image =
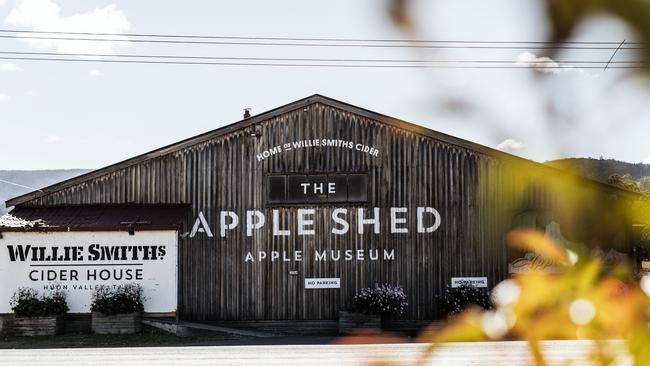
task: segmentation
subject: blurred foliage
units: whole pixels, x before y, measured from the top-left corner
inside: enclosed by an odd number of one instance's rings
[[[650,164],[636,163],[630,163],[613,159],[595,158],[567,158],[549,161],[546,161],[545,164],[553,167],[571,171],[586,177],[603,182],[606,182],[611,175],[615,174],[629,177],[631,179],[639,182],[641,188],[650,189]],[[647,181],[646,184],[641,182]]]
[[[409,0],[390,0],[388,3],[388,12],[390,16],[392,21],[399,27],[404,30],[408,30],[412,28],[413,24],[411,18],[409,10],[410,7]]]
[[[650,190],[647,189],[628,175],[611,175],[606,182],[612,185],[638,193],[639,193],[639,199],[634,202],[627,211],[632,223],[646,225],[642,231],[643,237],[650,241]]]
[[[623,265],[608,268],[603,265],[603,258],[593,256],[588,248],[579,245],[566,250],[549,239],[541,240],[542,234],[528,229],[512,232],[508,237],[509,243],[517,247],[533,248],[538,255],[552,261],[563,269],[561,273],[532,272],[518,275],[501,283],[494,288],[492,297],[494,308],[487,310],[475,307],[461,313],[441,328],[432,328],[422,334],[419,340],[431,344],[420,362],[425,363],[440,343],[464,341],[492,341],[518,339],[527,340],[536,366],[547,365],[539,343],[544,340],[555,340],[590,339],[601,345],[593,348],[590,355],[591,365],[612,365],[613,360],[625,358],[629,365],[650,365],[650,329],[648,325],[650,300],[631,271]],[[626,340],[625,347],[609,347],[607,340],[621,339]]]
[[[646,0],[556,0],[546,0],[548,14],[554,41],[563,41],[572,36],[572,33],[580,23],[592,16],[597,15],[608,15],[618,18],[628,25],[637,35],[643,43],[650,43],[650,3]],[[643,47],[642,54],[645,60],[650,60],[650,50]]]
[[[621,20],[629,26],[635,33],[639,41],[646,44],[650,43],[650,1],[644,0],[546,0],[546,9],[551,31],[551,41],[558,42],[566,41],[572,36],[575,29],[583,22],[596,15],[608,15]],[[395,25],[405,32],[413,34],[415,26],[413,20],[410,16],[413,0],[389,0],[387,9],[390,17]],[[640,47],[640,55],[644,61],[650,61],[650,47]],[[633,70],[647,72],[649,68],[638,68]]]
[[[639,182],[639,187],[644,191],[650,191],[650,176],[645,176],[641,178],[640,177],[638,184]]]
[[[421,334],[419,340],[430,345],[423,355],[420,364],[427,362],[443,342],[480,341],[494,341],[518,339],[527,341],[535,366],[548,365],[539,343],[545,340],[564,339],[568,340],[587,339],[595,341],[589,358],[578,365],[650,365],[650,276],[646,275],[639,281],[638,275],[624,262],[607,265],[605,256],[609,249],[623,249],[614,243],[625,243],[624,233],[628,223],[650,223],[650,195],[637,183],[624,176],[611,176],[607,183],[638,193],[638,197],[624,194],[596,195],[581,182],[568,182],[558,185],[561,199],[553,210],[553,219],[561,225],[563,235],[570,240],[561,244],[534,228],[512,230],[507,237],[508,244],[519,250],[532,252],[557,266],[559,272],[532,271],[515,275],[497,285],[492,292],[493,307],[487,310],[480,307],[469,308],[452,318],[441,327],[433,326]],[[650,0],[547,0],[545,4],[551,31],[551,42],[567,41],[579,25],[594,15],[610,15],[628,25],[642,43],[650,43]],[[413,0],[389,0],[388,12],[395,25],[409,34],[414,34],[415,25],[411,17]],[[643,61],[650,61],[650,48],[640,47]],[[625,206],[614,203],[610,197],[625,196]],[[623,339],[623,346],[614,347],[609,340]]]
[[[641,193],[641,189],[639,183],[631,179],[630,175],[624,175],[622,176],[617,174],[613,174],[607,179],[607,183],[636,193]]]

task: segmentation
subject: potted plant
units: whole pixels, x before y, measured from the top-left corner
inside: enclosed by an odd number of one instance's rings
[[[43,294],[40,298],[36,289],[21,287],[14,294],[10,302],[11,308],[14,313],[14,317],[11,323],[11,331],[14,335],[21,336],[50,336],[61,334],[63,329],[63,318],[65,314],[69,309],[66,299],[66,295],[63,291],[55,290],[48,294]]]
[[[144,309],[144,303],[143,288],[138,284],[126,284],[117,286],[101,286],[95,289],[92,296],[91,310],[92,312],[92,332],[98,334],[131,334],[140,332],[142,313]]]
[[[402,314],[408,304],[406,301],[406,295],[401,286],[387,284],[377,285],[373,288],[363,288],[356,294],[353,300],[353,312],[343,311],[339,311],[339,334],[348,334],[356,330],[360,330],[378,332],[381,328],[382,319],[386,319],[392,316]]]

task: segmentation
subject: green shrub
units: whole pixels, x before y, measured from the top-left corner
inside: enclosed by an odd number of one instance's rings
[[[442,300],[443,311],[447,316],[459,313],[466,308],[472,306],[478,306],[487,309],[491,306],[489,291],[485,288],[479,288],[467,285],[462,285],[454,289],[447,285]]]
[[[17,316],[24,317],[35,317],[57,315],[64,315],[69,309],[66,299],[66,293],[56,290],[47,294],[43,294],[40,298],[36,289],[21,287],[13,294],[10,304],[12,310]]]
[[[404,291],[402,287],[387,284],[378,285],[374,288],[362,288],[356,295],[353,300],[353,307],[355,311],[368,314],[380,315],[385,317],[402,314],[408,305]]]
[[[121,314],[127,314],[135,312],[142,312],[144,309],[144,303],[145,299],[143,295],[143,289],[141,285],[137,284],[127,284],[114,287],[106,286],[101,286],[95,289],[92,296],[91,311],[110,315]]]

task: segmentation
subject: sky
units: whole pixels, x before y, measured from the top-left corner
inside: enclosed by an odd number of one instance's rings
[[[650,87],[647,80],[628,76],[623,71],[572,68],[553,73],[533,70],[365,69],[123,64],[0,60],[0,169],[99,168],[240,120],[246,106],[255,114],[318,93],[452,135],[538,161],[567,157],[600,157],[650,163]],[[0,0],[0,29],[82,32],[180,34],[267,37],[313,37],[379,39],[406,38],[388,19],[385,1],[369,0],[288,1],[188,1]],[[0,38],[0,51],[111,54],[170,54],[219,56],[430,59],[496,59],[531,62],[547,55],[534,50],[444,50],[290,47],[215,45],[173,45],[126,42],[83,42]],[[546,39],[549,31],[540,0],[501,0],[423,1],[415,1],[413,14],[418,39],[531,41]],[[635,38],[621,23],[611,18],[595,17],[578,28],[574,40],[618,41]],[[558,60],[610,58],[610,50],[550,55]],[[617,59],[634,57],[623,53]]]

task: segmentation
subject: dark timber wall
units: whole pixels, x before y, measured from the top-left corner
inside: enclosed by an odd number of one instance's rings
[[[473,148],[421,134],[410,126],[384,123],[361,113],[355,113],[328,103],[317,102],[300,106],[255,122],[262,129],[259,137],[250,136],[255,126],[244,126],[151,158],[115,169],[25,203],[31,205],[106,203],[191,203],[192,211],[185,224],[185,230],[190,230],[200,210],[207,218],[216,237],[209,238],[202,234],[180,240],[179,313],[182,319],[203,320],[279,320],[336,319],[338,310],[349,306],[353,295],[361,288],[384,282],[403,285],[409,304],[405,319],[432,319],[440,316],[440,295],[452,277],[486,276],[491,287],[507,276],[508,269],[504,235],[512,225],[514,215],[524,210],[550,208],[557,199],[548,187],[548,171],[531,169],[532,164],[488,153],[481,147]],[[311,207],[307,204],[281,208],[282,228],[292,228],[290,237],[272,237],[271,208],[265,206],[265,176],[270,173],[293,173],[367,172],[369,177],[369,202],[361,207],[409,207],[409,234],[389,234],[388,209],[382,210],[382,234],[351,232],[341,236],[331,234],[331,212],[334,207],[348,208],[351,231],[356,227],[356,209],[348,204],[316,206],[316,236],[296,236],[296,209]],[[377,158],[351,149],[319,148],[291,150],[258,162],[256,154],[271,147],[292,141],[316,138],[341,139],[378,147],[381,151]],[[251,238],[242,230],[232,230],[225,239],[219,237],[219,210],[235,210],[243,221],[246,209],[260,209],[267,215],[267,224]],[[314,249],[395,249],[395,261],[313,261]],[[244,263],[245,253],[260,250],[303,250],[303,262]],[[434,233],[418,234],[415,229],[415,210],[416,206],[432,206],[440,212],[443,225]],[[304,277],[341,277],[341,289],[304,290]]]

